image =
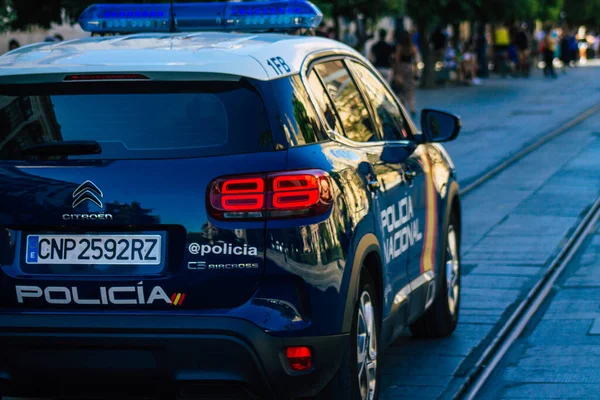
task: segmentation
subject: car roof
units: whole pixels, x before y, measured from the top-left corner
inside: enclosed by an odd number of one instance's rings
[[[329,50],[333,52],[349,52],[359,57],[359,53],[340,42],[319,37],[264,33],[253,34],[243,33],[203,32],[199,33],[151,33],[104,37],[91,37],[56,43],[42,43],[22,47],[0,56],[0,82],[8,83],[24,76],[47,74],[121,72],[141,72],[165,74],[190,73],[210,73],[240,76],[262,80],[268,80],[298,73],[307,57],[313,53]],[[283,61],[288,67],[280,66]]]

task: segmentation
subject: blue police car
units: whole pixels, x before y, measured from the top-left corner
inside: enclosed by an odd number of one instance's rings
[[[81,27],[96,37],[26,46],[0,56],[0,388],[4,395],[146,396],[164,398],[270,398],[375,399],[379,396],[381,352],[408,326],[416,336],[441,337],[454,332],[459,311],[461,219],[459,193],[454,167],[440,142],[455,139],[461,126],[458,117],[438,110],[423,110],[420,132],[381,76],[359,53],[341,43],[310,35],[323,16],[313,4],[302,1],[280,2],[112,5],[93,5],[80,16]]]

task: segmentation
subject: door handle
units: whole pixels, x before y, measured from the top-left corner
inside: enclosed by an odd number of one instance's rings
[[[407,170],[405,171],[404,172],[404,178],[407,180],[412,180],[416,177],[417,173],[416,171],[412,170]]]
[[[374,192],[380,189],[380,185],[378,181],[376,180],[372,180],[368,182],[368,187],[370,191]]]

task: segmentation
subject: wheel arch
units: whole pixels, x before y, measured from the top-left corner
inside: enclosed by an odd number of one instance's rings
[[[358,298],[358,294],[361,269],[364,264],[365,265],[373,280],[376,287],[375,288],[379,297],[379,307],[382,308],[383,296],[383,269],[381,249],[379,242],[374,234],[370,233],[364,236],[357,245],[351,273],[348,291],[342,324],[342,332],[350,332],[354,310],[354,306]]]
[[[460,192],[458,183],[454,180],[448,182],[448,189],[445,198],[443,198],[444,203],[444,211],[440,218],[439,224],[440,230],[439,229],[440,234],[438,240],[440,250],[437,253],[435,276],[439,276],[440,272],[440,268],[444,267],[441,262],[442,258],[442,252],[445,251],[446,242],[445,231],[450,221],[452,214],[455,214],[455,220],[457,224],[459,243],[459,251],[460,249],[460,241],[462,229]],[[436,296],[440,289],[441,285],[436,285]]]

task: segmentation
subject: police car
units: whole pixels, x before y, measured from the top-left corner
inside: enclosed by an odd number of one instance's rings
[[[409,326],[415,336],[440,337],[453,333],[459,312],[461,211],[454,165],[440,143],[457,137],[460,118],[432,108],[422,111],[420,132],[381,76],[359,53],[338,42],[310,35],[323,16],[313,4],[302,1],[279,2],[111,5],[93,5],[81,15],[80,25],[95,37],[26,46],[0,57],[0,361],[0,378],[4,395],[84,396],[92,394],[194,398],[271,398],[376,399],[380,390],[381,352]]]

